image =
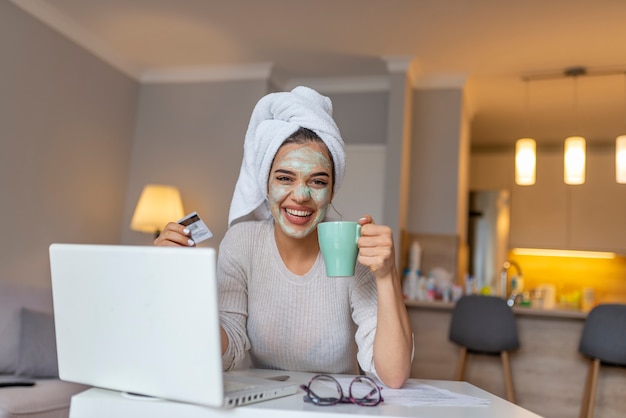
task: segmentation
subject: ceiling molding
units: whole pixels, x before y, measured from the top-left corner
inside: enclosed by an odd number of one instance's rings
[[[419,69],[416,60],[411,56],[386,56],[381,58],[386,62],[388,71],[392,74],[402,73],[406,75],[408,81],[411,88],[415,88],[419,77]]]
[[[323,93],[342,93],[365,92],[388,91],[390,87],[390,82],[388,76],[371,76],[367,77],[330,77],[308,78],[293,78],[288,80],[283,87],[286,90],[290,90],[300,85],[308,86]]]
[[[412,64],[413,57],[409,56],[385,56],[381,58],[386,62],[387,68],[390,73],[397,73],[399,72],[404,73],[408,72],[411,67],[411,62]]]
[[[272,63],[256,63],[252,64],[220,66],[183,67],[166,69],[150,69],[143,72],[140,77],[141,83],[183,83],[243,80],[269,79],[272,67]]]
[[[8,0],[22,10],[64,36],[72,42],[78,45],[123,73],[136,80],[140,80],[141,69],[108,47],[99,40],[91,35],[90,32],[83,27],[59,12],[43,0],[30,0],[26,1],[12,0]]]

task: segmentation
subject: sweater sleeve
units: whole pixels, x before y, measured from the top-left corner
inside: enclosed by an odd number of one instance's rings
[[[234,368],[243,358],[251,346],[246,331],[248,312],[248,298],[246,273],[247,269],[245,262],[247,258],[245,244],[248,240],[242,238],[242,231],[245,238],[245,224],[234,225],[229,229],[220,245],[217,266],[217,275],[219,294],[220,323],[228,337],[229,343],[227,349],[222,358],[224,371]]]
[[[355,338],[358,348],[357,360],[362,371],[377,374],[374,367],[373,352],[374,339],[376,334],[377,318],[377,290],[375,278],[368,268],[358,263],[357,263],[355,274],[355,284],[351,293],[352,313],[352,317],[357,327]]]

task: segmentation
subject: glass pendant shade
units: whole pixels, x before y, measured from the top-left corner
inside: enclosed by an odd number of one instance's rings
[[[622,184],[626,184],[626,135],[621,135],[616,140],[616,181]]]
[[[585,138],[578,136],[571,137],[568,137],[565,141],[564,164],[564,180],[566,184],[575,185],[584,184],[585,180],[586,152]]]
[[[517,185],[534,185],[536,180],[536,141],[531,138],[521,138],[516,141],[515,154],[515,181]]]

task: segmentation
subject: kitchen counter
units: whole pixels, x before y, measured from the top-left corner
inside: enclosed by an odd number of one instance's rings
[[[584,320],[587,316],[587,312],[579,310],[554,308],[556,309],[544,309],[519,306],[513,306],[513,312],[518,316],[532,316],[550,318],[563,318],[580,319]],[[408,307],[417,308],[438,309],[443,310],[452,311],[454,304],[453,302],[429,301],[424,301],[406,300],[404,304]]]
[[[578,352],[578,346],[587,313],[580,311],[557,309],[539,309],[527,307],[514,307],[521,347],[510,355],[517,404],[546,418],[569,418],[578,416],[589,360]],[[405,301],[415,337],[415,351],[411,377],[433,379],[453,379],[459,352],[459,348],[448,340],[448,331],[454,303]],[[622,417],[626,407],[626,400],[623,396],[623,389],[626,385],[626,375],[623,368],[601,367],[595,418]],[[499,357],[469,354],[465,380],[501,397],[505,396],[503,375]]]

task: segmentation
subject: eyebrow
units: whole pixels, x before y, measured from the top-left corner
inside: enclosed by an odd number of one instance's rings
[[[322,172],[311,173],[309,177],[320,177],[318,176],[326,177],[330,178],[330,174],[322,171]],[[295,175],[295,172],[290,170],[284,169],[277,169],[273,171],[275,172],[273,173],[279,173],[286,174]]]

